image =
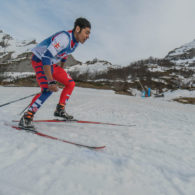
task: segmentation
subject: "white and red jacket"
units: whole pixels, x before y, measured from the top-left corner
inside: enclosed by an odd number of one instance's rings
[[[40,43],[34,48],[32,50],[33,54],[38,58],[37,60],[41,60],[43,65],[50,65],[58,63],[60,61],[65,62],[69,54],[73,52],[78,45],[78,43],[75,38],[74,35],[73,31],[60,31],[49,37]],[[37,59],[35,57],[34,60],[36,60]]]

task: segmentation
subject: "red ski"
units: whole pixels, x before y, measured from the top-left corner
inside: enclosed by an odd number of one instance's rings
[[[136,125],[130,125],[118,124],[110,123],[102,122],[92,121],[76,120],[77,119],[73,120],[65,120],[61,119],[63,120],[55,119],[50,119],[48,120],[35,120],[32,122],[60,122],[75,123],[79,123],[92,124],[107,125],[120,126],[122,126],[131,127]],[[20,122],[16,120],[15,120],[12,122]]]
[[[55,140],[66,143],[81,147],[84,147],[90,149],[97,150],[105,148],[107,146],[90,146],[86,145],[73,142],[62,139],[48,135],[40,132],[36,130],[27,129],[23,129],[17,126],[12,125],[11,127],[18,130],[22,130],[30,132],[42,137],[44,137],[50,139]]]

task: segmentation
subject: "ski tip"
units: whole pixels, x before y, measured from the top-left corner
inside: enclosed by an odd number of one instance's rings
[[[85,146],[89,149],[96,150],[98,150],[106,148],[106,146]]]
[[[96,150],[101,149],[103,149],[107,147],[105,146],[101,146],[99,147],[95,147]]]

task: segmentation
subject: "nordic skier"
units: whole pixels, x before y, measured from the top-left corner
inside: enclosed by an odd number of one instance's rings
[[[65,86],[62,91],[60,97],[59,102],[53,115],[69,120],[73,119],[73,116],[69,115],[65,110],[65,106],[74,88],[75,83],[68,73],[63,69],[67,56],[75,50],[79,43],[83,43],[89,38],[91,26],[90,22],[84,18],[79,18],[75,20],[75,21],[73,30],[68,31],[64,31],[58,32],[41,42],[36,47],[32,49],[33,54],[32,57],[32,65],[34,70],[36,74],[36,78],[38,83],[41,88],[41,93],[36,95],[32,100],[27,112],[25,112],[19,123],[19,127],[24,128],[31,129],[35,129],[32,123],[33,117],[38,110],[51,94],[58,91],[57,81],[61,83]],[[60,66],[56,64],[60,61]]]

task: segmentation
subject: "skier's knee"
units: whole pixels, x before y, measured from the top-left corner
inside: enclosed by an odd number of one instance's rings
[[[72,81],[70,82],[69,83],[69,88],[74,89],[75,85],[75,83],[76,82]]]

